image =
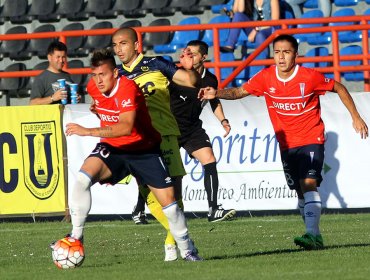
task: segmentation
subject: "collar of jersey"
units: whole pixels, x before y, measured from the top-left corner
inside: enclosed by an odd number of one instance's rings
[[[288,82],[292,80],[296,75],[298,71],[299,67],[298,63],[295,67],[294,71],[291,76],[286,79],[282,79],[278,74],[278,67],[275,67],[276,76],[279,81],[284,82]]]
[[[110,95],[101,94],[105,97],[108,98],[114,96],[118,90],[119,83],[120,81],[120,77],[117,78],[117,82],[116,84],[109,94]]]
[[[126,66],[122,64],[123,69],[129,72],[133,72],[131,71],[137,66],[144,56],[141,52],[133,62],[130,67],[126,67]]]

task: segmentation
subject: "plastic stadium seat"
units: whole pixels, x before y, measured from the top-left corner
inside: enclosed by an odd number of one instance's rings
[[[60,0],[56,10],[55,13],[58,17],[59,18],[66,18],[70,20],[72,20],[82,9],[84,5],[84,0]]]
[[[92,50],[100,48],[105,48],[111,45],[111,35],[98,35],[96,36],[87,36],[87,39],[83,47],[78,53],[79,56],[85,56],[89,55]],[[105,21],[104,21],[96,23],[89,29],[102,29],[111,28],[113,27],[111,22]]]
[[[87,74],[71,74],[71,75],[73,82],[79,84],[79,92],[81,92],[82,88],[80,88],[84,85],[87,78]],[[74,59],[76,60],[72,60],[68,61],[68,68],[83,68],[85,67],[83,62],[82,60]]]
[[[321,10],[315,9],[313,10],[311,10],[304,12],[300,18],[306,19],[315,18],[321,18],[323,17],[323,13]],[[304,34],[297,34],[293,36],[297,39],[297,40],[299,43],[304,42],[306,42],[308,38],[321,36],[320,35],[320,33],[308,33]],[[310,24],[298,24],[296,27],[300,29],[303,28],[320,27],[324,25],[321,23],[312,23]]]
[[[105,11],[103,15],[105,19],[106,18],[113,18],[117,17],[117,16],[125,13],[126,12],[134,11],[135,9],[139,8],[140,4],[140,1],[128,0],[115,0],[111,1],[114,2],[112,7],[108,10]]]
[[[157,53],[173,53],[175,52],[179,49],[184,48],[189,41],[199,39],[200,34],[199,30],[191,30],[187,31],[176,31],[170,43],[169,44],[161,45],[155,45],[153,50]],[[189,17],[185,18],[178,23],[178,25],[199,24],[201,22],[199,18],[195,16],[191,17]]]
[[[143,0],[141,5],[141,9],[146,10],[159,9],[163,8],[167,6],[169,2],[169,0],[154,0],[156,1],[150,0]]]
[[[10,40],[8,41],[3,41],[1,46],[0,47],[0,58],[8,57],[13,60],[18,60],[27,59],[31,57],[25,54],[24,51],[26,49],[28,42],[28,40]],[[26,27],[22,26],[15,26],[7,30],[5,34],[22,34],[27,33],[27,31]]]
[[[22,89],[26,86],[27,83],[29,78],[27,77],[18,77],[14,78],[2,78],[0,81],[0,91],[8,93],[7,94],[7,105],[10,105],[10,96],[19,96],[18,91]],[[15,63],[8,66],[4,69],[4,72],[23,71],[27,70],[25,64],[21,63]]]
[[[234,68],[232,67],[222,67],[221,69],[220,67],[221,77],[221,82],[224,80],[233,72]],[[235,61],[235,57],[233,53],[220,53],[220,61],[223,62],[231,61]],[[214,74],[215,74],[215,69],[213,68],[209,68],[210,72]],[[232,87],[232,83],[228,84],[228,87]],[[213,61],[214,61],[213,57],[212,60]]]
[[[1,16],[4,20],[10,20],[10,22],[14,24],[14,23],[19,24],[30,23],[33,19],[27,15],[28,9],[28,0],[5,0],[2,11]]]
[[[56,5],[56,0],[33,0],[31,3],[30,10],[28,11],[28,15],[33,19],[37,19],[41,22],[49,22],[58,21],[59,19],[57,15],[56,13],[55,15]]]
[[[246,68],[239,73],[236,77],[234,81],[234,85],[236,86],[240,86],[253,76],[264,68],[266,67],[262,66],[247,66]],[[260,54],[255,59],[255,60],[262,59],[266,59]],[[247,54],[243,59],[244,60],[251,54]]]
[[[183,8],[195,6],[198,0],[186,0],[188,1],[180,0],[171,0],[169,4],[169,7],[172,8],[176,8],[178,10],[182,10]]]
[[[167,31],[168,32],[162,32],[144,33],[143,42],[143,47],[146,48],[151,48],[156,45],[160,45],[167,44],[170,42],[171,38],[171,33]],[[171,25],[170,20],[169,20],[165,18],[157,19],[153,21],[148,25],[150,26],[169,26]]]
[[[71,20],[78,21],[88,20],[90,17],[94,16],[97,18],[104,18],[104,14],[108,11],[109,11],[112,6],[112,0],[89,0],[85,2],[85,5],[81,12],[78,13],[73,16],[67,17]]]
[[[221,13],[224,11],[224,8],[229,11],[232,10],[233,5],[233,1],[235,0],[228,0],[230,1],[226,1],[226,3],[222,4],[214,5],[211,7],[211,11],[216,14]]]
[[[197,5],[202,6],[206,6],[204,7],[210,8],[215,5],[221,5],[225,4],[226,0],[200,0]]]
[[[345,47],[340,50],[340,56],[344,55],[348,55],[363,54],[362,49],[360,46],[356,45],[352,45]],[[348,81],[363,81],[364,77],[363,72],[345,72],[341,75]],[[349,61],[341,61],[340,64],[342,66],[357,66],[362,65],[362,60],[351,60]]]
[[[85,42],[86,38],[85,36],[79,36],[77,37],[66,37],[67,53],[68,57],[75,57],[79,55],[79,52],[83,46]],[[78,30],[84,30],[84,25],[78,22],[76,22],[67,25],[62,29],[63,31]]]
[[[125,22],[120,25],[120,28],[127,27],[141,27],[142,25],[141,21],[139,20],[129,20]]]
[[[357,31],[344,31],[338,32],[338,37],[340,42],[343,43],[349,43],[360,42],[362,39],[362,34],[361,30]],[[356,15],[355,11],[351,8],[343,8],[339,10],[337,10],[331,15],[334,17],[339,17],[352,16]],[[339,22],[337,23],[330,23],[329,26],[345,26],[352,25],[355,23],[353,22]]]
[[[31,39],[26,51],[29,55],[36,55],[40,58],[46,58],[47,56],[47,49],[50,43],[56,40],[56,38],[47,38],[43,39]],[[54,25],[50,24],[46,24],[38,27],[32,32],[34,33],[47,32],[53,32],[56,30],[55,29]]]
[[[324,56],[328,56],[329,54],[329,52],[327,48],[325,47],[317,47],[308,51],[305,55],[305,57],[311,57]],[[330,62],[307,62],[305,63],[301,63],[303,64],[301,65],[309,68],[324,67],[328,67],[330,64]]]
[[[317,9],[318,7],[318,0],[308,0],[303,3],[303,7],[307,9]]]
[[[230,22],[230,18],[228,16],[224,15],[217,15],[210,20],[209,23],[228,23]],[[206,42],[209,46],[213,46],[213,31],[211,30],[206,30],[204,33],[202,40]],[[224,45],[226,43],[229,33],[229,29],[220,29],[219,32],[220,45]]]
[[[123,3],[123,8],[124,8],[122,12],[125,18],[134,18],[145,17],[146,15],[146,11],[141,9],[141,1],[135,0],[127,0],[125,1],[123,0],[124,4]]]
[[[359,0],[334,0],[334,5],[338,7],[355,6],[358,4]]]

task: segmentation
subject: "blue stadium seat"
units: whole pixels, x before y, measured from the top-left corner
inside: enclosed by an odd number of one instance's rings
[[[323,17],[323,13],[321,10],[315,9],[314,10],[310,10],[303,13],[301,17],[301,18],[305,19],[316,18],[321,18]],[[308,38],[315,37],[319,37],[320,35],[320,33],[307,33],[305,34],[297,34],[293,36],[297,39],[297,40],[299,43],[303,42],[307,42]],[[324,25],[321,23],[309,23],[307,24],[299,24],[298,23],[297,28],[301,28],[320,27]]]
[[[191,31],[176,31],[170,43],[169,44],[161,45],[155,45],[153,49],[157,53],[174,53],[179,49],[184,48],[189,41],[199,39],[200,34],[200,30],[193,30]],[[201,22],[199,18],[195,16],[191,16],[193,17],[189,17],[185,18],[178,23],[178,25],[199,24]]]
[[[338,33],[338,37],[340,42],[343,43],[349,43],[360,42],[362,39],[362,35],[360,30],[358,31],[343,31]],[[355,11],[351,8],[343,8],[339,10],[337,10],[331,15],[334,17],[339,17],[352,16],[356,15]],[[354,22],[339,22],[337,23],[331,23],[328,25],[333,26],[341,26],[354,25]]]
[[[334,5],[338,7],[339,7],[356,6],[359,2],[359,0],[334,0]]]
[[[366,10],[363,15],[370,15],[370,8]],[[368,31],[369,36],[368,34],[369,37],[370,35],[370,28]],[[370,22],[370,21],[368,21],[368,25]]]
[[[224,80],[233,72],[234,68],[232,67],[224,67],[222,68],[221,69],[221,82]],[[231,61],[235,61],[235,57],[233,53],[220,53],[220,61],[223,62]],[[213,68],[209,68],[209,71],[214,74],[215,74],[215,69]],[[226,86],[230,87],[234,86],[230,83]],[[213,61],[214,61],[213,57],[212,60]]]
[[[303,3],[303,7],[307,9],[317,9],[318,7],[318,1],[316,0],[308,0]]]
[[[361,54],[363,53],[361,47],[357,45],[351,45],[345,47],[340,50],[340,56],[345,55],[350,55]],[[346,72],[341,75],[348,81],[363,81],[364,77],[363,72]],[[349,61],[341,61],[340,64],[342,66],[357,66],[362,65],[362,60],[351,60]]]
[[[305,55],[305,57],[313,57],[324,56],[328,56],[329,54],[329,52],[327,48],[325,47],[317,47],[308,51]],[[307,63],[302,63],[302,66],[310,68],[323,67],[328,67],[330,64],[330,62],[305,62]]]
[[[228,11],[232,10],[233,5],[233,1],[235,0],[230,0],[228,1],[224,4],[214,5],[211,7],[211,11],[216,14],[221,13],[225,10],[224,9],[228,10]]]
[[[228,23],[230,22],[230,18],[228,16],[224,15],[217,15],[210,20],[209,23]],[[209,46],[213,46],[213,31],[211,30],[206,30],[203,35],[202,40],[206,42]],[[219,32],[220,45],[224,45],[226,43],[229,33],[229,29],[220,29]]]

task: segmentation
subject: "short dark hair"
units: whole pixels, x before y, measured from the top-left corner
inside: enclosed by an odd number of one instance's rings
[[[192,40],[187,43],[187,46],[199,46],[199,52],[203,55],[208,54],[208,48],[209,48],[208,44],[203,41],[199,40]]]
[[[123,27],[117,30],[112,34],[112,38],[116,36],[116,35],[120,35],[124,33],[127,34],[129,34],[131,40],[132,38],[133,42],[134,42],[138,41],[138,37],[137,33],[134,28],[128,27]]]
[[[54,51],[62,51],[67,52],[67,48],[65,44],[59,41],[54,41],[50,43],[47,50],[47,54],[50,55],[54,53]]]
[[[278,36],[273,40],[273,46],[275,46],[275,43],[281,41],[288,41],[292,46],[296,53],[297,51],[298,53],[298,43],[295,37],[292,36],[287,34],[283,34]]]
[[[92,55],[90,61],[91,68],[95,68],[104,64],[109,64],[112,68],[112,69],[116,68],[116,64],[114,56],[113,50],[109,48],[104,48],[106,49],[98,49],[94,50]]]

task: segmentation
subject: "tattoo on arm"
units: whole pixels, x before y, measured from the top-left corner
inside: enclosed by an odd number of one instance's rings
[[[229,88],[218,90],[217,89],[216,96],[218,98],[226,99],[230,100],[239,99],[249,95],[250,94],[246,91],[245,91],[243,87],[239,87],[235,88]]]
[[[91,136],[106,137],[113,137],[112,131],[112,127],[108,126],[106,127],[102,127],[93,129],[91,135]]]

